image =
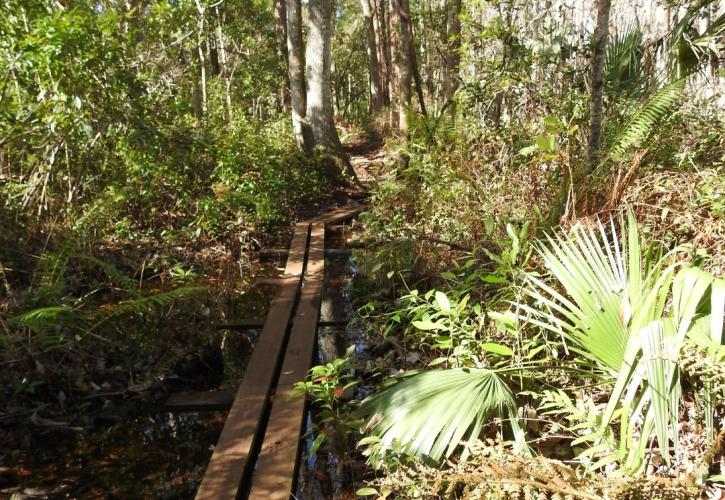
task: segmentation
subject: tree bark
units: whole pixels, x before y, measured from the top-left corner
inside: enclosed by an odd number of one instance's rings
[[[205,7],[201,5],[200,1],[196,0],[196,5],[199,16],[197,23],[197,45],[196,50],[198,58],[200,74],[199,79],[200,105],[200,109],[197,113],[197,119],[201,120],[207,115],[207,91],[206,68],[206,60],[204,44],[205,18]]]
[[[461,0],[451,0],[447,6],[446,74],[444,84],[444,102],[450,102],[447,109],[449,115],[452,120],[455,119],[456,107],[454,97],[459,85],[460,52],[461,44],[461,24],[460,20],[461,6]]]
[[[370,0],[360,0],[366,29],[367,39],[367,47],[369,67],[370,92],[371,96],[370,103],[370,110],[374,113],[380,110],[383,104],[383,95],[381,73],[380,63],[379,63],[374,20]]]
[[[606,47],[609,31],[609,16],[611,4],[611,0],[598,0],[597,13],[597,23],[594,35],[594,45],[592,61],[592,80],[591,103],[590,136],[588,151],[589,171],[593,171],[599,163],[602,129],[602,100],[604,84],[604,70],[606,51]]]
[[[399,118],[398,122],[401,135],[406,138],[409,130],[408,113],[411,101],[412,67],[412,29],[409,11],[409,5],[408,0],[394,0],[399,10],[400,28],[399,63],[400,87],[400,95],[398,109]]]
[[[378,58],[381,74],[381,81],[383,96],[383,104],[387,106],[390,102],[390,81],[389,77],[390,73],[390,56],[388,39],[389,35],[386,12],[386,0],[373,0],[373,5],[375,9],[374,24],[378,53]]]
[[[306,97],[305,74],[305,63],[303,47],[301,6],[301,0],[286,0],[286,22],[288,63],[290,87],[290,96],[292,112],[293,132],[297,146],[309,153],[313,148],[313,138],[306,120]]]
[[[226,49],[226,42],[223,29],[223,19],[217,6],[215,9],[217,19],[216,32],[216,43],[218,48],[220,71],[220,75],[224,81],[225,91],[224,97],[225,99],[225,120],[230,121],[232,110],[231,87],[231,75],[229,67],[228,55]]]
[[[341,180],[343,170],[355,180],[354,172],[341,143],[335,127],[330,84],[331,61],[332,22],[333,10],[333,0],[308,0],[308,35],[306,53],[306,61],[308,85],[307,96],[307,116],[315,145],[324,147],[332,160],[326,163],[327,173],[332,179]]]
[[[397,104],[400,99],[400,27],[401,23],[399,3],[400,0],[390,0],[389,7],[389,50],[391,55],[390,74],[390,97],[391,103]],[[398,126],[397,119],[395,125]]]
[[[275,29],[277,37],[277,47],[278,55],[284,59],[286,67],[289,65],[287,42],[287,21],[286,4],[285,0],[275,0],[274,7],[274,13]],[[289,78],[280,86],[280,106],[284,112],[288,111],[290,106]]]

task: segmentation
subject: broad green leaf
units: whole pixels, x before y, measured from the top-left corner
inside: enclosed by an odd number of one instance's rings
[[[506,346],[495,343],[487,342],[482,344],[481,343],[481,348],[486,351],[497,354],[505,356],[509,356],[513,355],[513,350]]]
[[[412,323],[415,328],[426,331],[433,330],[439,330],[448,328],[444,324],[437,322],[433,322],[426,320],[421,321],[413,321]]]
[[[438,306],[440,310],[447,314],[449,314],[451,310],[450,302],[446,294],[440,291],[435,291],[435,301]]]

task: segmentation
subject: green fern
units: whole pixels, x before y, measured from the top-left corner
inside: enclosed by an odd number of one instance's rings
[[[70,306],[66,305],[55,306],[36,308],[13,317],[9,319],[8,323],[13,326],[22,328],[26,328],[37,334],[41,335],[51,333],[52,330],[64,327],[74,323],[78,320],[78,315]]]
[[[120,271],[114,265],[93,256],[84,254],[77,254],[73,256],[78,259],[83,260],[92,264],[103,270],[110,280],[115,284],[123,288],[125,292],[135,295],[139,295],[135,290],[137,289],[138,283]]]
[[[169,291],[132,299],[118,303],[107,309],[100,310],[93,315],[100,318],[99,323],[115,317],[136,314],[145,314],[158,307],[162,307],[181,299],[205,290],[205,287],[185,287]]]
[[[655,93],[642,108],[635,113],[633,118],[617,139],[611,150],[614,155],[621,156],[632,146],[638,147],[642,146],[659,124],[671,115],[678,107],[684,93],[685,80],[681,79],[665,86]]]
[[[34,293],[34,305],[46,304],[56,302],[64,295],[66,287],[65,273],[68,266],[68,262],[71,257],[77,251],[78,245],[76,238],[70,237],[63,241],[61,245],[56,250],[48,251],[44,251],[40,258],[38,265],[33,275],[33,285],[36,290]]]

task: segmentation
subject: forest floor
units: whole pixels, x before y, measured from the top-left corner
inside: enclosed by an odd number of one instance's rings
[[[383,172],[384,165],[389,161],[392,156],[391,151],[386,147],[382,138],[361,134],[348,141],[345,145],[345,149],[349,156],[354,170],[363,187],[368,188],[372,183],[385,178],[387,176]]]

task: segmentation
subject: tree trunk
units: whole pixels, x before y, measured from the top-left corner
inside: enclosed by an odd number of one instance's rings
[[[199,74],[200,110],[197,116],[199,120],[203,119],[207,113],[207,100],[206,62],[204,37],[205,27],[205,9],[201,4],[199,0],[196,0],[196,4],[199,17],[197,23],[197,45],[196,50],[198,57],[200,76]]]
[[[390,0],[389,9],[389,50],[391,55],[390,76],[390,97],[391,103],[398,104],[400,97],[400,26],[401,22],[400,15],[399,0]],[[395,125],[398,126],[397,119]]]
[[[307,96],[307,116],[315,144],[325,148],[332,161],[327,162],[326,166],[328,175],[333,179],[341,180],[343,170],[355,180],[354,172],[341,143],[335,127],[330,84],[333,0],[308,0],[308,36],[306,52],[306,58],[308,85]]]
[[[292,114],[293,131],[297,145],[304,150],[310,152],[314,146],[312,135],[306,120],[305,62],[303,50],[301,0],[286,0],[286,20],[288,64],[290,85],[290,94]]]
[[[380,65],[378,57],[378,53],[373,15],[370,0],[360,0],[366,28],[367,38],[367,47],[369,67],[370,91],[371,95],[370,104],[370,110],[374,113],[380,110],[383,104],[383,95],[381,73]]]
[[[220,75],[224,81],[225,91],[225,120],[230,121],[232,111],[231,88],[231,74],[229,68],[228,55],[226,49],[226,42],[223,30],[223,19],[217,6],[215,8],[217,20],[216,33],[216,43],[218,48],[220,71]]]
[[[445,103],[449,102],[447,110],[451,119],[455,119],[456,107],[454,97],[459,85],[460,50],[461,46],[461,24],[460,20],[461,6],[461,0],[451,0],[447,6],[446,73],[444,83],[444,99]]]
[[[398,109],[399,118],[398,122],[401,135],[406,139],[409,127],[408,120],[408,113],[411,101],[412,65],[412,30],[408,0],[394,0],[399,10],[400,28],[399,63],[400,87],[400,95]]]
[[[609,16],[611,4],[611,0],[598,0],[597,15],[597,24],[595,29],[594,38],[595,43],[593,51],[592,64],[592,82],[591,101],[590,136],[588,152],[589,170],[593,171],[599,163],[602,129],[602,100],[604,84],[604,71],[606,48],[609,30]]]
[[[289,65],[287,43],[287,22],[286,5],[285,0],[275,0],[274,9],[274,13],[275,29],[277,37],[277,46],[278,56],[285,60],[285,65]],[[280,88],[280,106],[284,112],[288,111],[290,105],[289,82],[285,81]]]
[[[375,7],[374,24],[378,53],[378,58],[381,74],[381,81],[383,96],[383,104],[387,106],[390,102],[390,83],[389,79],[390,69],[390,60],[389,45],[388,41],[389,35],[385,5],[385,0],[373,0],[373,6]]]

